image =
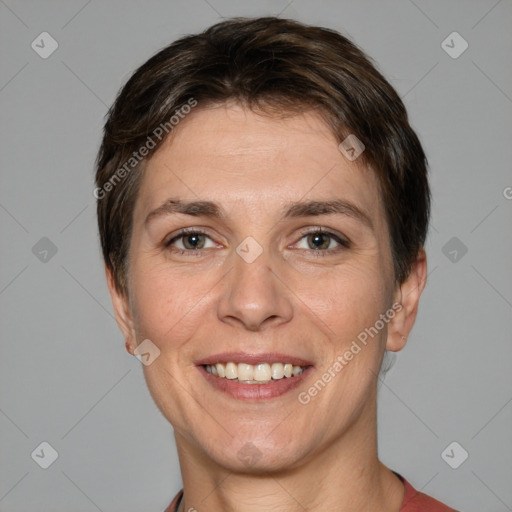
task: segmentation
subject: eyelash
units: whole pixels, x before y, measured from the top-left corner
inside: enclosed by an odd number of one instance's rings
[[[299,241],[305,237],[314,234],[320,234],[325,235],[335,240],[339,245],[334,249],[303,249],[304,251],[317,257],[321,257],[337,253],[349,248],[351,244],[349,241],[340,237],[336,234],[323,228],[318,227],[307,231],[301,232]],[[166,248],[171,248],[173,243],[187,235],[195,234],[200,235],[204,235],[211,239],[207,233],[197,228],[184,228],[168,241],[164,244]],[[172,248],[172,252],[182,255],[193,256],[199,256],[205,249],[184,249]]]
[[[316,257],[320,257],[327,256],[338,253],[350,248],[350,242],[346,239],[342,238],[338,235],[333,232],[321,227],[317,227],[312,229],[306,230],[300,233],[299,241],[306,237],[310,235],[319,234],[325,235],[336,241],[339,245],[333,249],[302,249],[312,255]]]

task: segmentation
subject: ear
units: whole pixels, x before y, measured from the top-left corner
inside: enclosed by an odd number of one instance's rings
[[[108,287],[110,294],[115,315],[116,321],[124,337],[126,350],[133,356],[133,352],[137,345],[136,340],[134,322],[129,303],[128,296],[122,293],[116,288],[112,270],[105,265],[105,270]]]
[[[401,308],[394,308],[396,313],[388,325],[388,334],[387,338],[386,349],[395,352],[402,350],[405,345],[416,318],[420,297],[426,284],[427,270],[426,254],[423,248],[419,252],[416,260],[407,279],[396,290],[394,296],[394,304],[400,304]]]

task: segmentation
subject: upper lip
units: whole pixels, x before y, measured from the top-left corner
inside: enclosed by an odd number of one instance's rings
[[[225,352],[206,357],[196,361],[195,365],[212,365],[218,363],[227,363],[229,362],[251,364],[266,363],[270,364],[278,362],[285,363],[289,363],[295,366],[312,366],[313,363],[305,359],[296,356],[280,353],[263,353],[229,352]]]

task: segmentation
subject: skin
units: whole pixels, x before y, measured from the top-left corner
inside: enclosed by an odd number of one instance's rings
[[[150,339],[162,353],[151,365],[142,368],[155,403],[174,428],[184,486],[182,510],[243,511],[398,511],[404,495],[403,483],[378,460],[376,426],[377,377],[385,349],[401,351],[413,326],[426,278],[426,253],[421,249],[409,278],[400,286],[395,283],[388,228],[374,171],[344,157],[335,138],[318,113],[313,111],[283,118],[259,114],[232,103],[206,108],[196,107],[148,161],[134,211],[127,295],[118,292],[108,271],[107,276],[116,316],[130,354],[143,339]],[[250,353],[281,352],[312,360],[314,367],[300,388],[279,397],[261,401],[239,401],[213,388],[195,366],[195,360],[229,350]],[[374,324],[396,302],[403,308],[306,406],[298,402],[297,393],[308,389],[364,329]],[[354,203],[369,216],[373,229],[351,216],[336,214],[282,219],[282,207],[290,201],[341,199]],[[214,201],[225,211],[225,219],[177,214],[158,216],[145,224],[146,216],[170,198]],[[204,249],[189,249],[188,256],[171,250],[185,247],[183,237],[167,248],[165,244],[183,227],[200,227],[207,232]],[[322,250],[315,247],[303,232],[321,226],[350,241],[348,249],[327,236]],[[264,251],[254,262],[246,263],[235,250],[248,235],[254,238]],[[258,449],[259,458],[249,467],[236,455],[249,442]]]

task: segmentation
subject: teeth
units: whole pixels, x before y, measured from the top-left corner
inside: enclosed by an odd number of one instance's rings
[[[237,376],[239,380],[248,381],[249,381],[253,380],[254,376],[254,366],[249,364],[241,363],[239,363],[237,369]]]
[[[225,369],[225,377],[228,379],[237,379],[238,377],[237,365],[234,364],[236,363],[230,362],[226,364]]]
[[[225,376],[225,368],[223,364],[217,363],[215,366],[217,373],[217,374],[219,377],[224,378]]]
[[[252,365],[244,363],[240,363],[228,362],[227,364],[219,363],[205,366],[207,372],[219,377],[246,383],[266,383],[271,381],[300,375],[307,367],[295,366],[289,363],[284,364],[280,362],[270,364],[266,363],[261,363],[256,365]]]
[[[264,363],[262,364],[258,364],[254,369],[254,377],[253,377],[255,381],[263,382],[267,382],[271,380],[272,375],[271,374],[271,369],[269,364],[268,363]]]
[[[282,363],[273,363],[271,369],[272,374],[272,378],[276,380],[281,379],[284,377],[284,367]]]
[[[292,369],[293,376],[296,376],[302,373],[303,370],[302,369],[300,366],[293,366],[293,371]]]

